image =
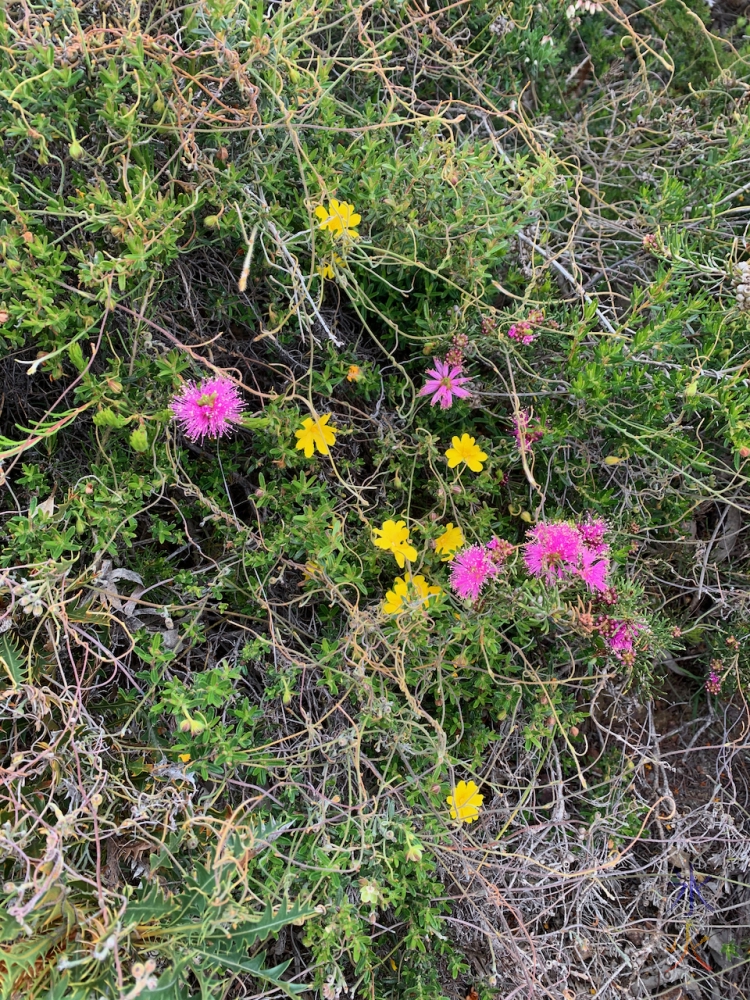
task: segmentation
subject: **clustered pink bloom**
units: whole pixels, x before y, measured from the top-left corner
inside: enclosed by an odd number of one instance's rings
[[[447,352],[445,358],[446,363],[452,365],[463,366],[464,352],[469,344],[469,337],[464,333],[457,333],[452,340],[452,346]]]
[[[528,345],[534,341],[535,335],[532,331],[532,323],[528,320],[522,320],[510,326],[507,332],[507,336],[511,339],[517,340],[524,345]]]
[[[504,564],[515,549],[514,545],[506,540],[493,536],[487,545],[486,550],[492,562],[498,567]]]
[[[474,545],[465,549],[455,557],[451,565],[451,586],[461,598],[477,599],[486,582],[498,572],[498,566],[492,558],[486,547]]]
[[[454,396],[458,398],[467,398],[471,395],[469,390],[464,388],[464,384],[470,382],[470,378],[462,375],[462,365],[452,365],[435,357],[434,362],[435,368],[427,370],[427,375],[431,376],[419,393],[420,396],[432,395],[431,406],[439,402],[442,409],[449,409],[452,405]]]
[[[568,522],[543,522],[528,532],[524,550],[524,558],[529,572],[545,579],[548,583],[567,582],[577,577],[583,580],[590,589],[603,593],[608,590],[606,580],[609,571],[608,546],[603,542],[604,522],[591,522],[581,525],[575,525]]]
[[[232,427],[239,419],[244,408],[244,404],[234,383],[226,377],[220,376],[198,383],[188,382],[172,400],[171,410],[175,418],[180,424],[185,436],[192,441],[201,440],[205,437],[218,438],[230,432]]]
[[[593,519],[589,516],[587,521],[576,526],[585,547],[598,555],[604,554],[608,551],[608,547],[604,541],[604,539],[608,526],[604,520],[597,518]]]
[[[721,677],[712,669],[705,683],[705,688],[708,693],[715,696],[719,694],[721,690]]]
[[[607,616],[600,616],[597,622],[597,629],[612,653],[619,659],[627,663],[632,663],[635,657],[634,642],[640,632],[644,630],[645,626],[633,621],[611,618]]]
[[[451,586],[461,598],[474,600],[478,598],[486,582],[498,573],[501,567],[515,550],[515,546],[506,540],[493,536],[486,546],[474,545],[465,549],[456,556],[451,565]]]
[[[538,423],[533,427],[530,427],[531,415],[527,410],[520,410],[517,418],[513,416],[513,434],[519,451],[524,451],[531,445],[543,437],[544,432]]]

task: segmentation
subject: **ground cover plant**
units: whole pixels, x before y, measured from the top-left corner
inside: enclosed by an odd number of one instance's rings
[[[750,455],[749,48],[743,11],[698,3],[468,0],[199,0],[193,3],[8,2],[0,12],[0,381],[0,904],[0,997],[56,1000],[276,996],[403,998],[745,998],[750,987],[748,691]]]

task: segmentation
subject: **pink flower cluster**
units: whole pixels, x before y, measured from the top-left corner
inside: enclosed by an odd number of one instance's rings
[[[186,437],[193,442],[205,438],[218,438],[230,432],[233,424],[238,422],[244,408],[244,404],[234,383],[227,377],[219,376],[199,383],[187,382],[172,400],[171,409],[173,415],[180,425]]]
[[[544,436],[544,432],[538,422],[531,426],[532,415],[527,410],[521,410],[517,417],[513,416],[513,434],[519,451],[524,451],[531,445]]]
[[[626,663],[632,663],[635,657],[634,642],[638,635],[644,630],[644,626],[636,622],[622,619],[615,619],[608,616],[600,616],[595,627],[613,654],[619,659]]]
[[[455,592],[463,599],[477,600],[485,584],[498,573],[501,567],[514,550],[514,546],[505,540],[494,537],[486,546],[473,545],[459,553],[454,559],[451,565],[451,585]]]
[[[536,335],[532,332],[533,328],[532,323],[528,320],[521,320],[515,324],[511,325],[507,332],[507,336],[511,339],[516,340],[525,345],[532,343]]]
[[[607,590],[607,577],[609,570],[608,546],[603,540],[607,527],[605,522],[597,519],[580,524],[572,524],[568,522],[543,522],[528,532],[524,550],[524,557],[527,568],[532,575],[543,577],[548,583],[569,582],[576,578],[582,579],[590,589],[602,593]]]
[[[709,675],[705,683],[705,688],[708,693],[715,696],[719,694],[721,690],[721,676],[715,672],[717,671],[712,670]]]

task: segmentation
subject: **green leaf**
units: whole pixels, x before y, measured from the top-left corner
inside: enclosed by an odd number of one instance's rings
[[[0,664],[8,676],[14,688],[21,687],[23,672],[25,662],[25,657],[16,638],[11,637],[7,632],[0,636]]]

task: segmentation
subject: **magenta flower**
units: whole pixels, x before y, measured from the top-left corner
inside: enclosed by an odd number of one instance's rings
[[[490,555],[484,547],[475,545],[464,550],[455,557],[451,565],[451,586],[461,598],[476,600],[488,579],[495,575],[498,570]]]
[[[532,323],[527,320],[523,320],[510,326],[507,332],[508,337],[519,341],[525,345],[532,343],[535,339],[535,335],[532,331]]]
[[[524,451],[531,445],[543,437],[544,432],[538,423],[532,428],[530,427],[531,415],[527,410],[520,410],[517,418],[513,416],[513,434],[519,451]]]
[[[172,400],[171,410],[186,437],[192,441],[201,440],[205,437],[218,438],[230,432],[232,425],[238,421],[245,406],[233,381],[225,377],[219,376],[199,383],[187,382]]]
[[[603,532],[595,521],[590,536],[592,545],[587,545],[580,528],[591,527],[592,521],[587,525],[573,525],[567,522],[552,523],[542,523],[527,533],[528,540],[524,546],[524,557],[529,573],[543,577],[549,584],[558,581],[567,581],[575,577],[581,578],[590,589],[605,594],[608,590],[607,580],[610,564],[606,554],[608,547],[601,539]]]
[[[585,523],[580,523],[576,526],[585,547],[596,555],[604,555],[609,549],[609,547],[604,541],[605,534],[608,529],[606,522],[601,519],[592,519],[589,517]]]
[[[578,572],[580,576],[591,590],[595,590],[602,593],[608,589],[607,578],[609,567],[609,559],[600,557],[594,550],[583,547],[580,556],[580,568]],[[607,547],[604,546],[606,552]]]
[[[420,396],[432,395],[431,406],[439,402],[442,409],[449,409],[452,405],[454,396],[458,398],[469,398],[470,391],[463,387],[465,383],[471,382],[470,378],[462,375],[462,365],[450,365],[447,361],[434,358],[434,369],[427,369],[427,375],[432,376],[426,383],[419,393]]]
[[[644,631],[645,626],[632,621],[615,619],[605,616],[601,616],[597,624],[597,629],[611,651],[617,658],[632,662],[634,655],[634,642],[640,632]]]
[[[719,694],[721,690],[721,677],[716,672],[712,670],[709,675],[705,683],[706,692],[715,696]]]
[[[537,576],[542,576],[550,583],[561,580],[577,573],[581,547],[581,538],[575,527],[565,522],[557,523],[542,523],[527,533],[528,540],[524,546],[524,558],[529,572]]]

